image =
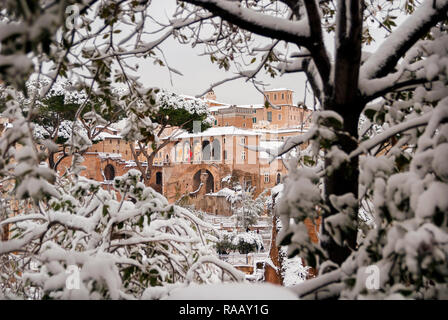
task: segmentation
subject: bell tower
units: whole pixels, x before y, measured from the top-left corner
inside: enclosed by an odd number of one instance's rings
[[[209,90],[211,91],[207,92],[205,98],[208,100],[216,100],[216,95],[213,90]]]

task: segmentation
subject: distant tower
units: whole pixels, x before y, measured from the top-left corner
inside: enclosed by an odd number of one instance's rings
[[[216,100],[216,96],[213,90],[210,90],[210,91],[206,93],[206,99],[209,100]]]
[[[265,94],[264,101],[266,101],[266,96],[272,104],[277,105],[292,105],[293,97],[293,91],[288,89],[282,88],[278,89],[265,90],[264,93]]]

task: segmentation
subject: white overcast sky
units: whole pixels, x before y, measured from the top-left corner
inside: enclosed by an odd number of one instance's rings
[[[209,56],[199,56],[203,51],[199,48],[192,48],[188,45],[180,45],[177,41],[170,38],[165,41],[161,47],[164,51],[165,56],[171,67],[182,72],[183,76],[172,73],[172,85],[170,82],[170,77],[166,68],[154,65],[150,60],[143,62],[140,59],[140,69],[139,74],[143,83],[149,86],[155,86],[169,90],[177,93],[195,96],[205,91],[211,84],[234,75],[232,72],[226,72],[215,64],[211,63]],[[250,104],[263,103],[263,97],[260,92],[255,89],[251,83],[244,80],[239,79],[220,85],[214,89],[218,101],[235,104]],[[293,102],[303,101],[304,93],[305,77],[300,74],[287,74],[280,77],[272,78],[261,71],[257,80],[261,80],[267,85],[264,89],[281,88],[287,88],[294,91]],[[170,16],[174,9],[175,4],[175,0],[153,0],[151,5],[152,13],[161,17]]]
[[[200,56],[203,51],[200,47],[193,48],[189,45],[182,45],[170,37],[163,43],[161,47],[170,66],[181,72],[183,76],[171,73],[172,83],[167,68],[156,65],[150,60],[139,60],[140,69],[138,73],[142,82],[147,86],[153,86],[169,90],[176,93],[194,96],[203,93],[211,84],[234,75],[234,73],[219,69],[216,64],[212,64],[208,55]],[[248,82],[243,79],[239,79],[220,85],[214,89],[218,101],[235,104],[250,104],[263,103],[263,96]],[[272,78],[262,70],[256,78],[266,84],[265,89],[282,88],[294,90],[293,103],[304,100],[305,75],[299,73],[282,75]],[[152,0],[151,15],[167,23],[167,17],[171,17],[175,7],[175,0]],[[331,37],[326,38],[328,50],[332,53],[334,44]],[[375,42],[370,46],[362,50],[373,51],[378,47],[379,43]],[[374,38],[385,36],[378,30]],[[311,107],[311,97],[308,93],[307,104]]]

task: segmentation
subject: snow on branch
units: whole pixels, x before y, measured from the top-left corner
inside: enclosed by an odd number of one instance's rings
[[[186,0],[186,2],[200,6],[242,28],[260,35],[299,44],[304,44],[310,42],[310,35],[308,23],[308,19],[304,18],[299,21],[292,21],[256,12],[250,9],[243,7],[240,3],[236,3],[232,1],[210,0]]]
[[[432,1],[428,0],[423,2],[421,6],[394,31],[367,60],[361,67],[360,76],[364,79],[371,79],[385,76],[392,71],[399,60],[408,50],[438,22],[446,18],[446,14],[448,10],[448,0],[442,0]]]

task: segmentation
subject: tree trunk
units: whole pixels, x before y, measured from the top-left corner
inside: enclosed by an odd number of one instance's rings
[[[354,223],[355,227],[353,231],[349,232],[345,237],[346,245],[340,246],[330,237],[328,232],[325,227],[325,218],[333,215],[339,212],[330,204],[329,195],[341,196],[348,193],[352,193],[357,200],[358,196],[359,162],[358,157],[353,157],[350,162],[342,164],[340,167],[333,171],[331,175],[326,175],[324,179],[325,196],[325,200],[330,209],[328,212],[324,212],[321,227],[321,245],[325,250],[333,262],[340,264],[346,260],[346,259],[356,247],[357,233],[357,214]],[[343,151],[349,155],[352,151],[356,149],[358,145],[357,141],[358,135],[357,129],[360,112],[355,110],[363,110],[358,104],[357,108],[345,106],[342,108],[335,108],[339,114],[344,118],[344,131],[350,135],[338,134],[336,145]],[[331,166],[331,159],[325,159],[325,167]],[[357,212],[357,207],[353,209]]]
[[[49,151],[48,154],[48,158],[49,168],[51,169],[55,169],[55,164],[54,157],[55,153]]]
[[[362,2],[355,0],[337,1],[338,6],[336,35],[338,39],[336,50],[333,85],[330,90],[326,90],[329,99],[323,104],[324,110],[336,111],[344,120],[342,132],[337,134],[337,139],[334,144],[348,155],[358,147],[358,127],[359,117],[364,106],[361,100],[358,88],[359,73],[361,61],[363,11]],[[350,162],[344,163],[330,174],[326,175],[324,180],[325,200],[330,209],[323,214],[321,233],[321,244],[332,261],[338,264],[342,264],[350,254],[352,250],[356,249],[358,214],[358,204],[354,209],[355,215],[349,231],[344,234],[343,239],[344,243],[340,246],[331,238],[325,225],[325,219],[339,212],[332,206],[329,199],[330,195],[340,196],[350,193],[358,200],[358,180],[359,176],[358,157],[354,157]],[[331,159],[325,158],[325,168],[331,165]]]

